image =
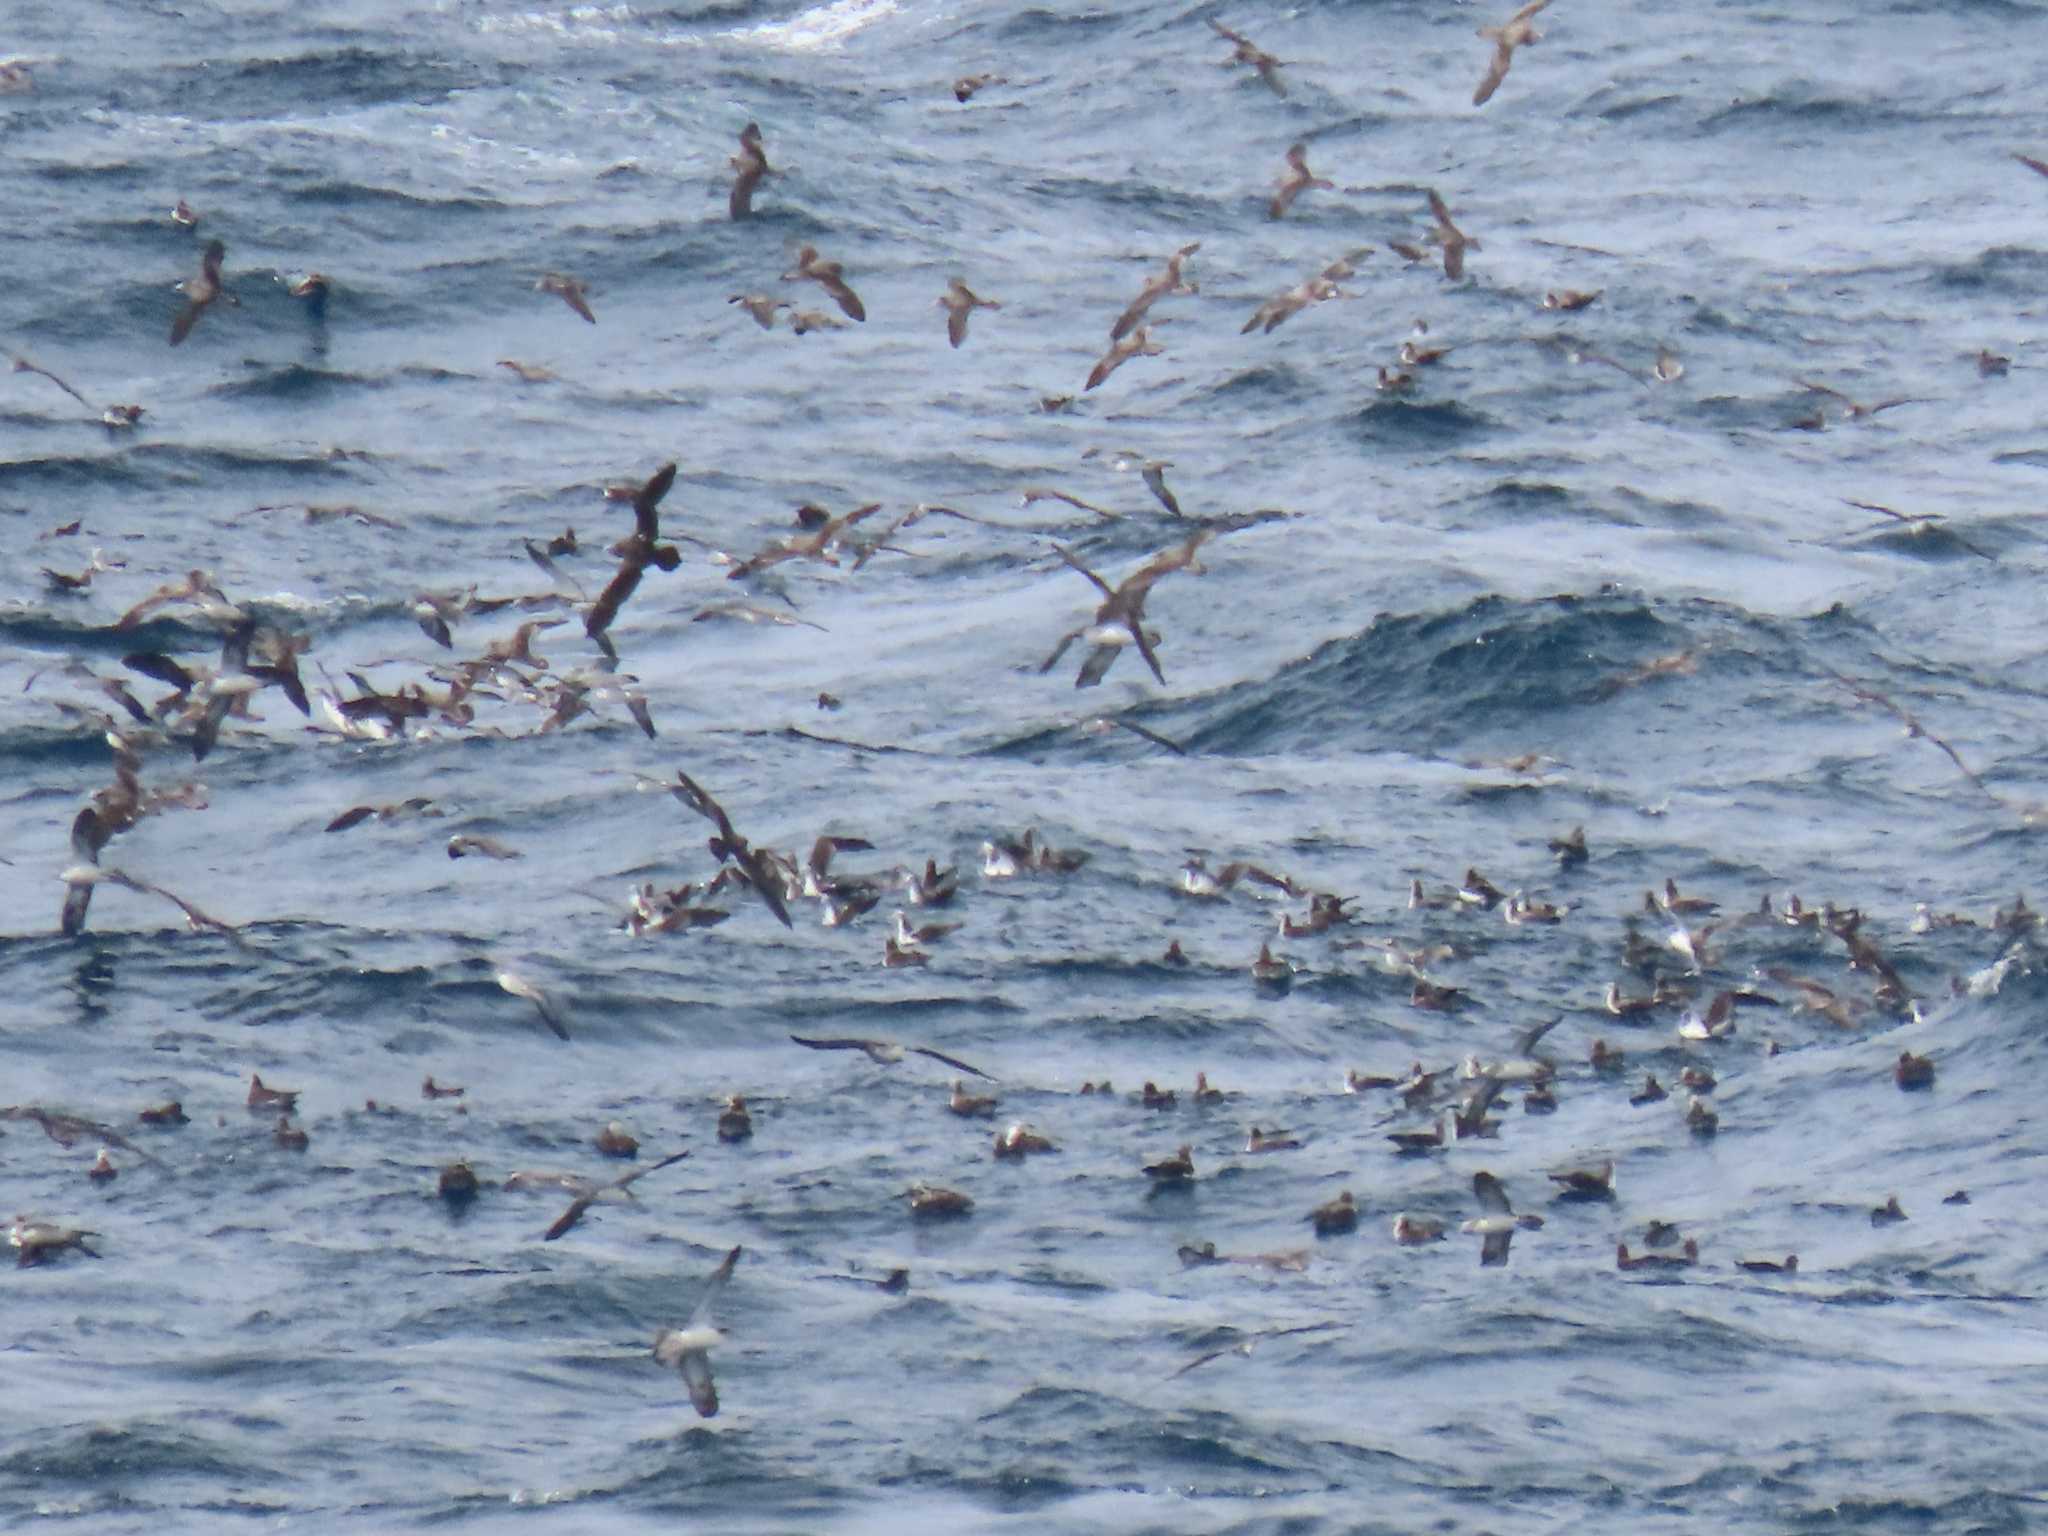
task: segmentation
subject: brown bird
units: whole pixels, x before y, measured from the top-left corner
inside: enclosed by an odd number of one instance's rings
[[[1152,587],[1166,576],[1180,570],[1202,571],[1197,552],[1212,534],[1205,528],[1180,545],[1158,554],[1113,589],[1065,546],[1054,545],[1062,560],[1089,580],[1103,595],[1090,624],[1069,632],[1038,670],[1043,674],[1056,665],[1073,641],[1086,638],[1094,645],[1076,680],[1076,688],[1097,685],[1122,649],[1125,631],[1159,682],[1165,681],[1149,632],[1144,627],[1144,605]]]
[[[574,1200],[544,1235],[544,1241],[552,1242],[564,1235],[579,1222],[592,1204],[608,1192],[614,1191],[627,1192],[633,1183],[644,1176],[673,1164],[689,1156],[689,1151],[680,1151],[642,1168],[637,1168],[607,1182],[577,1181]]]
[[[730,297],[728,303],[742,307],[763,330],[772,330],[779,310],[795,308],[787,301],[779,300],[766,295],[749,295],[735,294]]]
[[[1514,49],[1542,40],[1532,23],[1534,16],[1547,6],[1550,0],[1531,0],[1502,25],[1482,27],[1476,35],[1494,41],[1495,51],[1487,72],[1475,92],[1472,105],[1482,106],[1495,92],[1510,70]]]
[[[1261,49],[1243,34],[1210,19],[1208,24],[1219,36],[1233,45],[1232,57],[1222,62],[1224,68],[1243,65],[1254,69],[1259,77],[1277,96],[1285,98],[1287,94],[1284,83],[1277,74],[1281,61]]]
[[[986,300],[973,293],[958,276],[949,280],[946,293],[936,301],[937,306],[946,309],[948,313],[947,327],[950,344],[955,348],[961,346],[967,337],[969,318],[974,308],[1002,309],[1000,302]]]
[[[1448,208],[1434,189],[1430,189],[1427,194],[1431,212],[1437,223],[1437,230],[1433,238],[1442,246],[1444,269],[1447,277],[1455,282],[1463,277],[1465,252],[1469,249],[1476,250],[1481,248],[1479,241],[1464,234],[1452,221]]]
[[[1563,289],[1546,292],[1543,302],[1544,309],[1570,312],[1584,309],[1594,303],[1604,290],[1586,291]]]
[[[170,334],[170,344],[175,346],[183,342],[206,309],[218,299],[224,298],[231,306],[239,307],[239,301],[224,289],[221,274],[221,265],[224,258],[224,244],[216,239],[208,243],[203,252],[200,274],[177,285],[180,291],[186,296],[187,304],[174,321]]]
[[[2015,152],[2013,157],[2021,164],[2041,175],[2048,176],[2048,162]]]
[[[1184,282],[1182,274],[1185,260],[1200,249],[1200,242],[1191,242],[1168,257],[1162,271],[1147,281],[1137,297],[1128,305],[1111,328],[1110,335],[1113,341],[1121,340],[1136,327],[1156,301],[1164,296],[1193,294],[1198,290],[1194,284]]]
[[[865,322],[865,310],[859,298],[844,280],[841,263],[823,260],[813,246],[805,245],[798,251],[796,267],[783,274],[782,281],[810,280],[818,283],[834,300],[847,317],[858,322]]]
[[[1268,208],[1268,219],[1278,220],[1284,216],[1301,193],[1311,189],[1334,189],[1334,183],[1327,179],[1314,176],[1308,168],[1306,161],[1306,141],[1298,141],[1289,147],[1285,155],[1287,170],[1282,174]]]
[[[611,648],[606,632],[626,600],[634,593],[649,563],[671,572],[680,564],[680,552],[671,544],[659,544],[659,505],[674,483],[678,466],[672,461],[660,467],[650,479],[629,494],[635,516],[635,529],[621,547],[621,564],[586,616],[586,633],[609,653]]]
[[[761,180],[772,172],[762,147],[761,132],[759,124],[749,121],[739,135],[739,152],[730,158],[729,163],[736,175],[729,197],[729,216],[734,222],[751,216],[753,195]]]
[[[1095,365],[1085,383],[1084,390],[1091,391],[1102,383],[1125,362],[1136,356],[1155,356],[1163,354],[1163,346],[1151,340],[1149,327],[1141,325],[1122,338],[1113,342],[1110,348]]]
[[[577,314],[589,323],[596,324],[596,318],[588,303],[586,284],[578,278],[561,273],[551,272],[544,275],[535,285],[536,290],[558,296]]]
[[[965,103],[981,90],[992,86],[1006,84],[1006,78],[994,74],[984,73],[975,75],[959,77],[954,83],[952,89],[957,102]]]
[[[767,907],[785,927],[793,927],[781,893],[783,883],[778,872],[764,851],[756,849],[737,833],[724,809],[679,768],[676,783],[667,787],[686,807],[714,823],[719,831],[709,842],[710,852],[721,861],[730,860]]]
[[[873,502],[836,517],[825,516],[808,522],[811,532],[773,543],[730,569],[727,574],[729,580],[743,580],[769,567],[792,559],[805,558],[816,559],[835,567],[840,563],[834,547],[849,528],[880,510],[883,504]],[[822,514],[823,509],[806,507],[799,514],[814,511]]]
[[[735,1094],[728,1097],[716,1123],[717,1135],[722,1142],[735,1143],[750,1139],[753,1133],[751,1118],[743,1096]]]

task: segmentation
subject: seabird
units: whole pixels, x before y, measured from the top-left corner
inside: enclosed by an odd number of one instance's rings
[[[734,1143],[750,1139],[753,1133],[750,1113],[743,1096],[735,1094],[728,1096],[717,1120],[716,1131],[721,1142]]]
[[[437,1176],[436,1195],[456,1213],[463,1211],[475,1200],[480,1190],[479,1181],[473,1169],[467,1161],[458,1161],[441,1168]]]
[[[743,1250],[735,1245],[709,1278],[683,1330],[659,1329],[654,1337],[653,1354],[659,1364],[677,1369],[687,1385],[694,1408],[705,1419],[716,1415],[719,1405],[710,1367],[709,1349],[724,1342],[724,1335],[709,1322],[712,1305],[722,1295]]]
[[[796,309],[791,313],[790,328],[795,335],[802,336],[815,331],[846,328],[846,322],[825,314],[821,311]]]
[[[936,302],[937,306],[946,309],[948,313],[947,328],[950,345],[957,350],[967,338],[969,318],[975,308],[1002,309],[1000,302],[983,299],[971,291],[957,275],[949,280],[946,292]]]
[[[250,1110],[266,1114],[272,1110],[279,1110],[288,1114],[296,1110],[301,1091],[278,1089],[265,1085],[258,1074],[252,1074],[245,1102]]]
[[[588,303],[587,286],[582,280],[563,273],[548,272],[535,285],[535,290],[560,297],[577,314],[589,323],[596,324],[596,318]]]
[[[495,972],[495,981],[505,992],[533,1003],[543,1021],[558,1038],[565,1041],[570,1039],[569,1031],[560,1010],[548,995],[532,982],[506,968],[500,967]]]
[[[683,804],[715,824],[719,831],[708,843],[714,857],[732,862],[767,907],[786,928],[794,928],[779,888],[782,883],[765,851],[754,848],[737,833],[724,809],[679,768],[676,783],[668,788]]]
[[[961,1080],[955,1079],[947,1107],[951,1113],[965,1117],[993,1117],[998,1102],[995,1097],[968,1094]]]
[[[625,1159],[637,1158],[639,1147],[638,1140],[628,1133],[618,1121],[611,1121],[603,1128],[595,1139],[595,1147],[604,1156]]]
[[[1114,341],[1108,351],[1098,360],[1084,384],[1084,391],[1091,391],[1096,388],[1127,361],[1136,356],[1157,356],[1163,354],[1164,347],[1151,339],[1149,326],[1141,325],[1122,338]]]
[[[841,544],[848,529],[882,509],[882,503],[870,503],[837,516],[827,515],[823,509],[807,503],[799,509],[799,517],[810,532],[773,543],[749,558],[734,565],[727,573],[728,580],[743,580],[779,563],[798,558],[815,559],[836,567],[840,561],[834,546]]]
[[[1490,1172],[1480,1171],[1473,1176],[1474,1195],[1487,1215],[1462,1223],[1461,1232],[1482,1236],[1481,1266],[1498,1266],[1507,1264],[1513,1234],[1517,1229],[1542,1227],[1544,1218],[1534,1214],[1516,1215],[1513,1211],[1501,1181]]]
[[[988,73],[959,77],[953,82],[952,90],[957,102],[964,104],[980,90],[993,86],[1008,83],[1004,77]]]
[[[1283,218],[1301,193],[1311,189],[1334,189],[1334,182],[1314,176],[1309,170],[1306,160],[1307,145],[1305,141],[1296,141],[1285,153],[1286,170],[1280,178],[1268,208],[1268,219],[1277,220]]]
[[[1051,1140],[1022,1122],[1015,1122],[994,1137],[993,1156],[1000,1160],[1023,1160],[1028,1154],[1057,1152],[1057,1147]]]
[[[209,242],[202,253],[201,269],[198,275],[179,284],[178,289],[187,299],[186,306],[175,319],[169,337],[171,346],[179,345],[186,338],[201,315],[218,299],[224,298],[231,306],[239,307],[239,301],[224,289],[221,274],[221,265],[224,258],[224,244],[217,239]]]
[[[74,1249],[96,1259],[102,1256],[85,1241],[101,1235],[88,1229],[69,1228],[32,1220],[18,1213],[10,1229],[10,1242],[17,1252],[17,1267],[28,1267],[42,1263],[68,1249]]]
[[[429,1101],[447,1098],[462,1098],[466,1092],[465,1087],[439,1084],[430,1073],[423,1080],[421,1087],[421,1098]]]
[[[906,1053],[923,1055],[983,1080],[993,1081],[993,1076],[949,1055],[925,1046],[907,1046],[881,1039],[848,1037],[827,1039],[797,1036],[792,1033],[789,1038],[797,1044],[816,1050],[859,1050],[879,1065],[892,1065],[900,1062]]]
[[[1430,209],[1438,227],[1434,237],[1441,245],[1445,275],[1453,282],[1463,277],[1466,250],[1479,250],[1481,246],[1478,240],[1464,234],[1452,221],[1448,208],[1434,188],[1427,191]]]
[[[112,1162],[108,1149],[102,1146],[98,1151],[95,1161],[87,1170],[87,1178],[94,1183],[104,1183],[112,1180],[118,1175],[118,1170]]]
[[[973,1210],[973,1200],[964,1193],[944,1187],[919,1183],[906,1192],[912,1215],[917,1218],[929,1219],[965,1216]]]
[[[1191,1182],[1195,1176],[1191,1145],[1182,1144],[1174,1155],[1144,1166],[1143,1171],[1154,1183],[1154,1187],[1181,1185]]]
[[[1614,1176],[1614,1162],[1609,1158],[1596,1165],[1566,1166],[1550,1170],[1547,1176],[1560,1186],[1559,1200],[1588,1201],[1607,1201],[1613,1198]]]
[[[1626,1243],[1617,1244],[1617,1268],[1624,1271],[1643,1269],[1674,1269],[1694,1267],[1698,1261],[1698,1245],[1695,1239],[1687,1239],[1679,1255],[1652,1253],[1631,1256]]]
[[[1793,1274],[1798,1270],[1798,1259],[1796,1254],[1788,1254],[1781,1259],[1761,1257],[1740,1257],[1735,1261],[1736,1267],[1747,1272]]]
[[[1254,44],[1248,37],[1211,18],[1208,23],[1219,36],[1233,45],[1232,55],[1223,62],[1223,67],[1243,65],[1253,69],[1264,83],[1279,97],[1285,98],[1287,94],[1284,83],[1279,76],[1280,61]]]
[[[1183,246],[1167,258],[1163,270],[1145,283],[1139,294],[1125,309],[1109,330],[1112,341],[1120,341],[1137,328],[1155,302],[1164,296],[1194,294],[1197,286],[1183,281],[1182,273],[1185,260],[1200,249],[1200,242],[1192,242]]]
[[[1894,1081],[1900,1089],[1907,1091],[1932,1088],[1935,1078],[1935,1066],[1931,1057],[1926,1055],[1915,1055],[1909,1051],[1902,1051],[1893,1069]]]
[[[1417,1246],[1443,1240],[1445,1236],[1445,1223],[1439,1219],[1426,1217],[1414,1217],[1405,1211],[1398,1214],[1392,1226],[1392,1234],[1396,1243],[1405,1246]]]
[[[1353,1194],[1348,1188],[1332,1199],[1314,1208],[1307,1217],[1318,1237],[1343,1234],[1356,1230],[1358,1220],[1358,1212]]]
[[[273,1132],[273,1141],[284,1150],[302,1152],[308,1149],[310,1137],[304,1129],[292,1126],[287,1115],[280,1114]]]
[[[171,222],[180,229],[189,230],[196,228],[200,221],[200,215],[192,209],[187,201],[181,196],[170,213]]]
[[[470,855],[477,855],[500,861],[523,858],[523,853],[496,839],[481,835],[459,834],[450,838],[447,845],[447,854],[451,860]]]
[[[823,260],[814,247],[805,244],[798,253],[795,267],[783,274],[782,281],[810,280],[818,283],[835,301],[843,313],[852,320],[865,322],[865,307],[844,280],[840,262]]]
[[[754,295],[735,294],[727,302],[741,307],[764,331],[773,329],[778,310],[796,308],[788,301],[781,300],[765,295]]]
[[[761,180],[772,172],[762,147],[761,131],[758,124],[749,121],[738,135],[739,152],[730,158],[729,163],[736,176],[729,195],[729,216],[734,222],[751,216],[753,195]]]
[[[1180,545],[1156,555],[1114,588],[1063,545],[1053,547],[1063,561],[1091,582],[1104,595],[1090,625],[1068,632],[1039,669],[1041,675],[1053,668],[1073,642],[1087,637],[1093,647],[1077,677],[1076,688],[1096,685],[1120,653],[1124,638],[1116,632],[1126,631],[1160,684],[1166,682],[1149,633],[1144,626],[1144,607],[1151,588],[1164,577],[1180,570],[1202,571],[1197,554],[1212,532],[1204,528]]]
[[[628,488],[626,496],[607,499],[629,499],[635,516],[635,527],[618,548],[622,563],[585,618],[586,634],[614,656],[606,632],[627,599],[637,588],[648,564],[673,572],[682,559],[674,545],[659,543],[659,506],[673,485],[678,467],[673,460],[661,466],[644,484]]]
[[[573,1186],[575,1197],[563,1213],[544,1234],[543,1240],[550,1242],[557,1240],[577,1224],[594,1202],[613,1191],[627,1193],[634,1182],[647,1175],[671,1165],[689,1156],[686,1150],[671,1154],[647,1166],[631,1170],[614,1179],[602,1182],[577,1180]],[[513,1179],[534,1183],[541,1181],[516,1174]],[[508,1181],[507,1188],[513,1187],[513,1181]]]
[[[112,1127],[86,1118],[50,1111],[34,1105],[0,1107],[0,1119],[28,1121],[37,1125],[49,1139],[61,1147],[69,1149],[80,1139],[89,1137],[124,1150],[159,1168],[166,1166],[161,1160]],[[178,1123],[184,1123],[181,1114]]]
[[[1562,311],[1576,311],[1588,307],[1596,301],[1604,290],[1586,291],[1564,289],[1548,291],[1543,299],[1543,309]]]
[[[1548,5],[1549,0],[1531,0],[1502,25],[1481,27],[1476,35],[1494,42],[1495,51],[1486,74],[1475,91],[1472,104],[1477,107],[1488,101],[1507,76],[1515,48],[1539,42],[1542,36],[1534,28],[1533,17]]]

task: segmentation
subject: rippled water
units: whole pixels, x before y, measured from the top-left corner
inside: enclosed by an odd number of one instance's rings
[[[1443,4],[1168,6],[273,4],[19,6],[0,37],[35,89],[0,97],[0,343],[143,423],[115,432],[36,374],[0,375],[3,1098],[113,1123],[167,1166],[115,1149],[111,1185],[19,1118],[0,1125],[9,1209],[99,1231],[99,1252],[9,1274],[0,1519],[154,1531],[532,1521],[583,1532],[688,1516],[727,1530],[2027,1529],[2042,1497],[2038,1037],[2033,941],[1979,926],[1911,932],[1916,903],[1986,921],[2037,883],[2043,689],[2037,389],[2048,187],[2010,154],[2048,155],[2048,20],[2033,6],[1552,6],[1491,104],[1471,109],[1493,11]],[[193,934],[168,901],[103,887],[79,938],[55,933],[72,817],[113,772],[92,683],[144,649],[211,665],[220,633],[190,606],[114,621],[195,566],[265,621],[306,637],[309,688],[396,687],[512,637],[521,611],[466,617],[443,652],[413,622],[419,592],[546,592],[521,543],[578,530],[565,575],[594,595],[628,515],[592,492],[670,461],[677,571],[651,571],[610,631],[659,731],[650,741],[610,697],[557,731],[514,696],[408,740],[341,742],[267,690],[200,765],[175,737],[144,746],[147,787],[203,783],[207,807],[149,816],[102,859],[241,926]],[[848,871],[959,862],[961,923],[921,970],[879,964],[893,898],[850,926],[779,925],[743,890],[709,931],[636,940],[618,926],[630,887],[709,879],[708,824],[656,791],[681,766],[764,847],[858,835]],[[1506,1054],[1519,1030],[1555,1016],[1556,1113],[1501,1097],[1499,1135],[1402,1158],[1383,1137],[1425,1119],[1342,1075]],[[1622,945],[1667,877],[1725,907],[1701,977],[1664,952],[1675,986],[1769,990],[1726,1042],[1682,1043],[1679,1005],[1618,1021],[1600,997],[1651,988]],[[1166,686],[1125,655],[1093,693],[1037,666],[1099,599],[1053,544],[1118,581],[1200,523],[1215,537],[1150,596]],[[972,1062],[1061,1152],[1018,1166],[989,1158],[990,1125],[945,1114],[946,1065],[802,1051],[790,1034],[900,1038]],[[721,566],[788,535],[800,501],[835,510],[945,503],[859,567],[790,561],[742,587]],[[591,1141],[608,1120],[688,1158],[544,1245],[562,1198],[497,1189],[518,1168],[609,1174]],[[1183,897],[1177,869],[1196,850],[1356,898],[1352,926],[1280,941],[1278,892]],[[734,1243],[712,1420],[648,1354]],[[868,322],[805,336],[756,328],[730,294],[830,301],[780,277],[805,243],[842,262]],[[1886,1009],[1826,932],[1733,918],[1787,892],[1856,909],[1919,1007]],[[1155,306],[1163,351],[1081,391],[1113,319],[1172,249],[1197,241],[1187,294]],[[1405,906],[1470,867],[1570,910],[1556,928]],[[1481,1169],[1546,1220],[1493,1269],[1457,1231]],[[979,845],[1026,828],[1092,857],[1073,877],[982,881]],[[1256,306],[1364,244],[1349,297],[1242,336]],[[1432,187],[1478,245],[1461,284],[1389,252],[1426,234]],[[224,241],[228,290],[176,351],[164,341],[205,238]],[[1444,1015],[1356,940],[1453,946],[1428,972],[1467,999]],[[734,137],[756,119],[774,168],[747,223],[725,218]],[[303,1090],[304,1155],[242,1106],[249,1073]],[[1717,1137],[1633,1091],[1710,1064]],[[1696,1269],[1618,1273],[1654,1217],[1699,1242]],[[1449,354],[1400,395],[1372,387],[1420,319]],[[1224,60],[1213,17],[1284,59],[1285,99]],[[935,300],[953,274],[1000,303],[952,350]],[[1612,1203],[1554,1202],[1545,1170],[1612,1157]],[[1293,140],[1335,185],[1264,216]],[[902,1196],[918,1180],[971,1194],[967,1220],[914,1224]],[[558,674],[599,659],[575,613],[534,642]],[[563,1045],[494,978],[504,966],[546,989],[574,1036]],[[1179,1263],[1197,1242],[1240,1256],[1311,1248],[1305,1270]],[[487,1188],[462,1217],[434,1198],[436,1170],[466,1157]],[[1400,1210],[1452,1222],[1450,1242],[1409,1251],[1387,1236]],[[1305,1213],[1348,1187],[1361,1230],[1316,1241]],[[1185,1142],[1199,1177],[1156,1197],[1139,1170]],[[1300,969],[1285,994],[1254,988],[1248,965],[1267,939]],[[344,809],[417,797],[437,813],[321,830]],[[587,281],[595,326],[533,286],[547,270]],[[803,625],[695,622],[738,596]],[[1840,993],[1853,1027],[1828,1022],[1776,970]],[[1893,1087],[1900,1050],[1934,1055],[1932,1093]],[[713,1135],[727,1093],[753,1105],[750,1143]],[[453,834],[496,837],[521,859],[447,858]],[[1177,519],[1122,462],[1165,459]],[[1544,844],[1580,823],[1593,859],[1561,870]],[[1801,381],[1905,404],[1857,418]],[[324,317],[284,291],[307,269],[332,279]],[[1795,1253],[1795,1276],[1744,1273],[1735,1257]],[[1184,1093],[1170,1112],[1129,1102],[1147,1077]],[[134,1123],[168,1097],[193,1116],[175,1132]],[[1618,1077],[1587,1065],[1596,1038],[1628,1052]],[[1247,1156],[1253,1123],[1305,1146]],[[1197,1069],[1234,1097],[1190,1105]],[[902,1296],[860,1284],[907,1264]]]

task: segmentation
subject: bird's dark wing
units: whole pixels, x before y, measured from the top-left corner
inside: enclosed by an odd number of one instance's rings
[[[928,1047],[912,1046],[910,1050],[987,1081],[995,1081],[991,1075],[958,1059]]]

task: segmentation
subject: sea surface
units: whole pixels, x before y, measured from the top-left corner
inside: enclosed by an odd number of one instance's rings
[[[2048,181],[2012,157],[2048,154],[2048,12],[2033,3],[1555,3],[1487,106],[1470,105],[1506,3],[748,1],[540,6],[497,0],[13,0],[0,39],[33,87],[0,97],[0,346],[64,380],[0,372],[0,1098],[116,1129],[111,1183],[20,1116],[0,1122],[0,1208],[100,1235],[0,1282],[0,1526],[156,1533],[291,1530],[1302,1532],[2028,1531],[2045,1515],[2048,1222],[2042,1204],[2048,967],[2013,903],[2043,889]],[[834,874],[960,866],[926,966],[881,964],[900,888],[841,926],[727,886],[717,927],[635,936],[629,894],[712,879],[711,824],[666,792],[681,769],[763,849],[859,837]],[[266,687],[198,762],[187,725],[143,729],[94,680],[124,679],[146,713],[171,692],[124,657],[217,667],[230,609],[303,639],[310,717]],[[1504,1059],[1547,1020],[1555,1112],[1500,1093],[1495,1134],[1404,1157],[1385,1138],[1432,1116],[1344,1078]],[[80,935],[57,932],[73,818],[115,775],[108,724],[128,733],[150,793],[202,785],[106,844],[111,868],[236,926],[192,930],[169,899],[102,880]],[[611,627],[616,677],[583,626],[633,514],[597,493],[673,463],[674,570],[650,569]],[[1116,583],[1203,531],[1198,567],[1159,577],[1144,608],[1164,682],[1126,645],[1097,689],[1073,686],[1099,593],[1059,552]],[[447,681],[532,619],[539,662],[479,670],[473,718],[345,737],[334,701]],[[675,1164],[543,1243],[567,1196],[502,1190],[518,1169],[612,1176],[593,1139],[612,1120]],[[744,1253],[711,1314],[720,1413],[704,1420],[650,1351],[734,1244]],[[868,319],[799,336],[727,302],[760,293],[837,316],[820,286],[782,280],[805,244],[841,263]],[[1197,244],[1141,355],[1084,392],[1113,320],[1176,249]],[[1248,877],[1212,901],[1180,891],[1191,854],[1352,899],[1331,932],[1283,938],[1309,901]],[[995,1121],[947,1114],[950,1064],[801,1049],[790,1035],[921,1045],[987,1072]],[[825,551],[731,581],[733,564],[796,534],[797,505],[880,508]],[[1464,1222],[1482,1170],[1543,1223],[1487,1268]],[[1423,907],[1470,870],[1564,911],[1555,925]],[[1075,873],[985,879],[981,845],[1023,834],[1089,856]],[[1339,297],[1244,335],[1256,307],[1366,245]],[[1721,906],[1700,965],[1669,947],[1664,882]],[[166,344],[206,240],[225,243],[224,297]],[[243,1104],[251,1074],[300,1091],[301,1153]],[[536,602],[459,616],[445,650],[415,619],[422,592]],[[734,222],[728,160],[751,119],[773,170]],[[1696,1267],[1621,1272],[1657,1219],[1698,1244]],[[997,302],[952,349],[937,301],[951,276]],[[1454,283],[1426,238],[1432,188],[1473,243]],[[1612,1160],[1611,1201],[1557,1201],[1550,1170]],[[1293,141],[1323,178],[1276,221],[1266,204]],[[1229,59],[1216,20],[1282,59],[1283,97]],[[1730,1037],[1684,1041],[1680,1023],[1741,988]],[[436,1198],[438,1170],[466,1159],[485,1188],[465,1214]],[[1688,1129],[1685,1068],[1710,1069],[1717,1136]],[[988,1152],[1013,1119],[1060,1146],[1019,1165]],[[122,615],[197,568],[223,596]],[[917,1182],[969,1194],[965,1219],[913,1220]],[[1306,1213],[1348,1188],[1359,1231],[1317,1240]],[[1194,1184],[1156,1194],[1141,1169],[1187,1144]],[[1900,987],[1848,964],[1852,908]],[[535,285],[549,271],[584,281],[595,324]],[[1446,1242],[1397,1247],[1398,1212],[1446,1221]],[[1450,350],[1385,392],[1403,340]],[[1396,945],[1460,998],[1428,1011]],[[1934,1058],[1930,1092],[1893,1085],[1901,1051]],[[752,1107],[750,1142],[714,1134],[727,1094]],[[494,838],[519,858],[448,857],[453,835]],[[1261,943],[1295,968],[1288,988],[1253,983]],[[1200,1243],[1289,1264],[1181,1264]],[[1565,868],[1545,846],[1579,825],[1591,859]],[[525,553],[574,528],[556,580]],[[560,677],[589,709],[544,730]],[[329,279],[324,310],[287,292],[309,270]],[[1779,921],[1794,893],[1838,929]],[[351,806],[415,807],[326,832]],[[499,973],[545,995],[568,1042]],[[1302,1145],[1249,1155],[1251,1125]],[[190,1125],[137,1122],[176,1098]]]

